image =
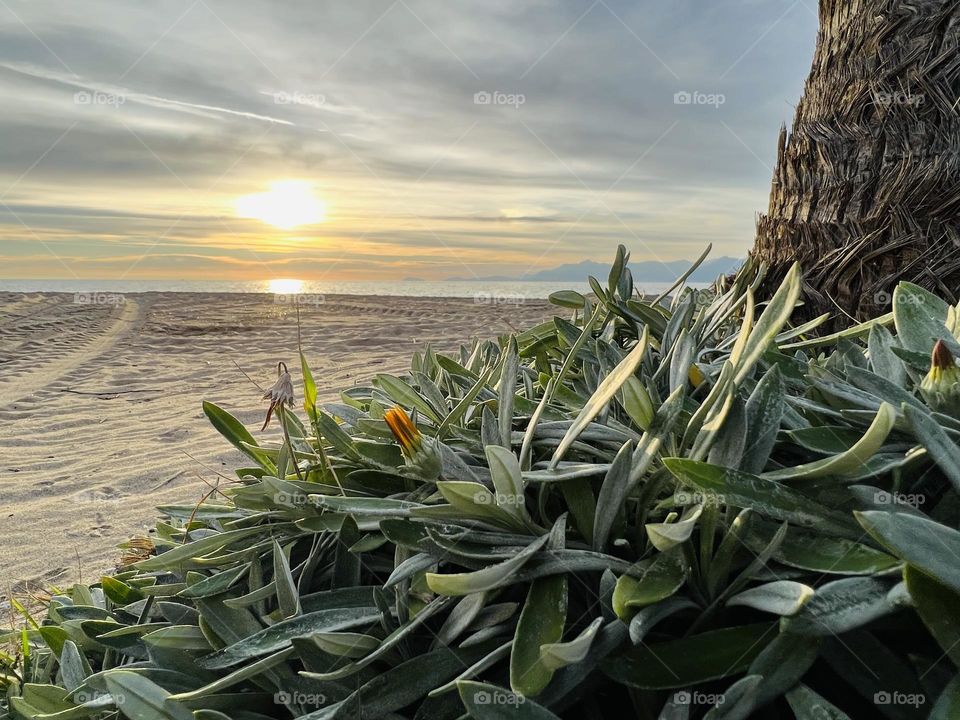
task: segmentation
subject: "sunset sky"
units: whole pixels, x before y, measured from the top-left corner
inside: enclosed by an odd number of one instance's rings
[[[694,259],[710,241],[717,255],[743,256],[751,244],[755,216],[766,204],[779,126],[790,120],[810,64],[816,34],[815,0],[622,1],[608,0],[359,0],[355,2],[238,0],[70,1],[0,0],[0,276],[8,278],[164,278],[376,280],[512,275],[584,259],[609,260],[618,242],[630,247],[636,260]]]

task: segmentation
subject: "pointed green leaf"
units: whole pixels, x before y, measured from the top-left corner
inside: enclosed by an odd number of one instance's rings
[[[924,573],[908,565],[904,569],[904,578],[908,590],[918,613],[934,638],[956,666],[960,668],[960,595]]]
[[[649,329],[645,327],[643,336],[634,348],[617,367],[606,376],[571,425],[558,446],[550,462],[551,469],[555,469],[560,460],[577,438],[596,416],[602,411],[616,394],[627,378],[633,375],[646,353],[649,340]]]
[[[533,542],[510,559],[498,564],[491,565],[475,572],[451,574],[426,573],[426,582],[432,591],[441,595],[458,596],[489,590],[506,585],[512,575],[516,572],[537,552],[546,544],[549,536],[544,535]]]
[[[666,458],[663,463],[681,482],[698,490],[704,494],[703,502],[718,502],[725,505],[751,509],[757,513],[802,527],[816,529],[830,535],[860,537],[847,515],[820,505],[805,495],[766,478],[694,461],[677,458]]]
[[[607,675],[620,684],[643,689],[665,689],[690,687],[744,672],[763,649],[776,635],[777,624],[762,623],[753,625],[731,627],[649,645],[642,645],[612,656],[603,662],[601,667]]]
[[[171,694],[147,678],[128,670],[115,670],[103,676],[107,689],[114,698],[119,709],[130,720],[193,720],[193,715],[188,709],[174,702],[167,702]]]
[[[761,611],[783,616],[795,615],[814,595],[814,590],[807,585],[794,581],[782,580],[768,583],[739,593],[727,600],[726,605],[731,606],[745,606]]]
[[[883,402],[871,425],[861,439],[850,449],[838,455],[809,463],[765,473],[763,477],[776,480],[811,479],[832,475],[842,475],[856,472],[880,450],[894,426],[897,416],[897,410],[889,403]]]
[[[882,545],[917,569],[931,576],[955,592],[960,594],[960,532],[926,518],[905,513],[892,513],[880,511],[855,512],[856,517],[867,532]]]
[[[628,621],[638,609],[651,605],[671,596],[685,583],[686,575],[680,552],[676,550],[658,554],[654,560],[639,579],[626,575],[621,576],[617,581],[612,600],[614,610],[621,619]]]
[[[799,298],[801,286],[801,272],[799,264],[795,263],[788,272],[780,286],[754,326],[745,345],[742,357],[737,362],[734,383],[739,386],[752,372],[756,363],[772,343],[792,314]]]
[[[274,539],[273,546],[273,560],[274,580],[280,615],[284,619],[292,617],[301,613],[299,592],[292,575],[288,560],[278,542]]]

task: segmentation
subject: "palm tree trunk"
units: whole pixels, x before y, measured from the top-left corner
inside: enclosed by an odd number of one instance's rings
[[[768,212],[760,217],[752,256],[770,266],[769,283],[777,283],[793,261],[800,260],[805,272],[806,315],[830,311],[864,319],[889,310],[891,292],[898,280],[910,280],[956,303],[960,282],[960,0],[821,0],[819,31],[813,65],[789,135],[782,129]]]

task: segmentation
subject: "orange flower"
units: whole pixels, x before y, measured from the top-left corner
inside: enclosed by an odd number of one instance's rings
[[[402,408],[394,407],[386,411],[384,419],[389,427],[404,453],[408,458],[412,458],[422,448],[422,435]]]

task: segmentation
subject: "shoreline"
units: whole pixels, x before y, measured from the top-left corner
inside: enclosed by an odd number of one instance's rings
[[[45,297],[61,297],[68,298],[77,295],[87,295],[102,294],[149,298],[159,296],[193,296],[222,299],[242,297],[261,298],[321,295],[333,301],[347,301],[353,299],[394,299],[436,301],[448,301],[452,300],[471,301],[478,305],[488,304],[483,302],[476,302],[476,294],[464,295],[359,294],[347,293],[288,293],[233,291],[154,290],[130,292],[118,292],[109,290],[72,292],[68,291],[24,291],[0,290],[0,304],[11,296],[30,297],[38,296]],[[524,302],[548,304],[548,297],[523,297]],[[313,304],[304,301],[303,305]],[[276,303],[282,305],[295,303]],[[564,308],[557,308],[559,312]]]

